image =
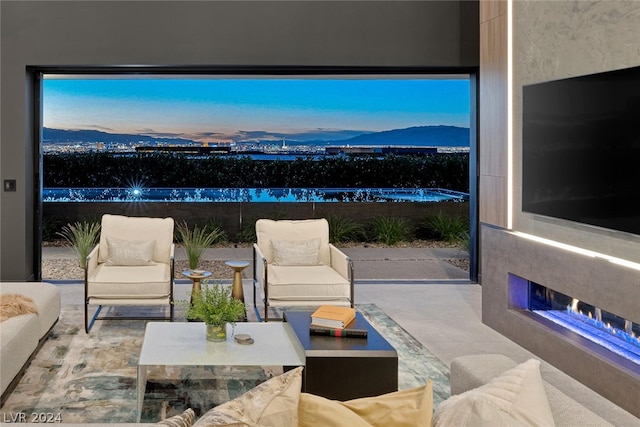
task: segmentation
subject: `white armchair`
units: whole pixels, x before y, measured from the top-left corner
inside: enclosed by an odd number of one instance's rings
[[[257,312],[256,288],[261,287],[264,295],[264,322],[269,320],[269,306],[310,306],[329,305],[354,306],[353,265],[351,259],[329,242],[329,226],[326,219],[303,220],[275,220],[261,219],[256,222],[257,243],[253,244],[253,298],[254,306]]]
[[[87,258],[85,273],[85,330],[88,334],[95,320],[118,319],[126,319],[122,317],[98,317],[103,306],[142,305],[169,305],[169,317],[143,317],[152,320],[174,320],[173,293],[174,271],[174,245],[173,241],[174,223],[173,218],[159,218],[131,217],[106,214],[102,216],[100,241]],[[89,320],[89,307],[91,304],[99,306]]]

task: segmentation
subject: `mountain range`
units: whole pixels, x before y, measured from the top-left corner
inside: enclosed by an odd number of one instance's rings
[[[363,133],[346,139],[324,139],[320,138],[308,139],[296,138],[296,134],[286,134],[286,144],[290,146],[299,145],[366,146],[414,146],[469,147],[470,129],[461,127],[440,125],[438,126],[420,126],[376,132]],[[102,142],[107,143],[120,143],[124,144],[141,142],[150,144],[161,143],[167,143],[177,145],[184,145],[201,144],[193,140],[182,138],[159,137],[141,134],[124,134],[110,133],[93,130],[68,130],[48,128],[44,127],[43,132],[43,144],[69,144]],[[246,142],[272,144],[283,139],[283,134],[271,134],[264,132],[261,139],[257,140],[244,141],[240,140],[235,142]],[[344,131],[348,134],[353,134],[353,131]]]

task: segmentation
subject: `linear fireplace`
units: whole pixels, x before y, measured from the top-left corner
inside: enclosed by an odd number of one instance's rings
[[[600,348],[598,353],[617,363],[631,368],[635,371],[640,372],[640,325],[588,303],[545,286],[509,273],[510,293],[511,303],[514,308],[523,309],[534,319],[567,336],[576,336],[576,339],[585,340]]]
[[[532,235],[481,224],[481,239],[483,243],[482,270],[482,322],[533,354],[636,416],[640,417],[638,398],[640,394],[640,364],[588,339],[584,335],[557,323],[539,314],[537,310],[570,318],[573,314],[564,316],[568,307],[574,308],[588,319],[590,312],[593,323],[602,321],[605,328],[609,325],[636,337],[640,336],[640,301],[638,297],[640,289],[640,259],[636,256],[640,240],[629,239],[625,244],[626,251],[633,262],[621,263],[614,250],[594,252],[585,249],[588,245],[572,246],[556,241],[528,238]],[[544,298],[531,298],[532,289],[534,294]],[[594,240],[591,235],[584,240]]]

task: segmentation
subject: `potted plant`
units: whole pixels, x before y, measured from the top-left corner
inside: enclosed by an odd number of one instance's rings
[[[62,232],[56,233],[67,241],[77,254],[82,268],[86,268],[86,258],[99,240],[101,224],[97,222],[86,221],[84,222],[77,222],[73,224],[68,224],[62,228]]]
[[[214,341],[226,341],[226,323],[235,323],[246,315],[244,302],[234,298],[231,295],[231,288],[217,283],[210,285],[205,281],[200,291],[195,291],[186,314],[187,318],[191,320],[200,320],[206,323],[207,335],[207,340]]]
[[[207,248],[209,248],[222,234],[221,230],[217,227],[209,231],[206,226],[201,228],[196,225],[192,229],[187,225],[186,220],[176,226],[176,229],[180,240],[184,246],[190,270],[193,270],[197,268],[201,257]]]

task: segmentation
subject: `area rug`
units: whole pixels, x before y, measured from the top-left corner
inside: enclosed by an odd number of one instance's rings
[[[119,422],[136,422],[136,383],[137,361],[143,338],[145,321],[136,320],[102,321],[96,323],[90,334],[85,334],[83,327],[83,306],[67,306],[62,309],[60,318],[50,336],[31,363],[23,378],[0,411],[0,419],[15,413],[47,413],[60,414],[64,423]],[[259,367],[199,367],[159,368],[150,370],[143,405],[141,422],[154,422],[192,407],[198,416],[218,404],[234,398],[282,371],[282,367],[263,366]],[[420,386],[431,378],[434,389],[434,406],[450,396],[448,368],[408,333],[374,304],[357,305],[358,311],[383,335],[399,353],[399,390]],[[177,312],[176,319],[184,321],[183,313]]]

